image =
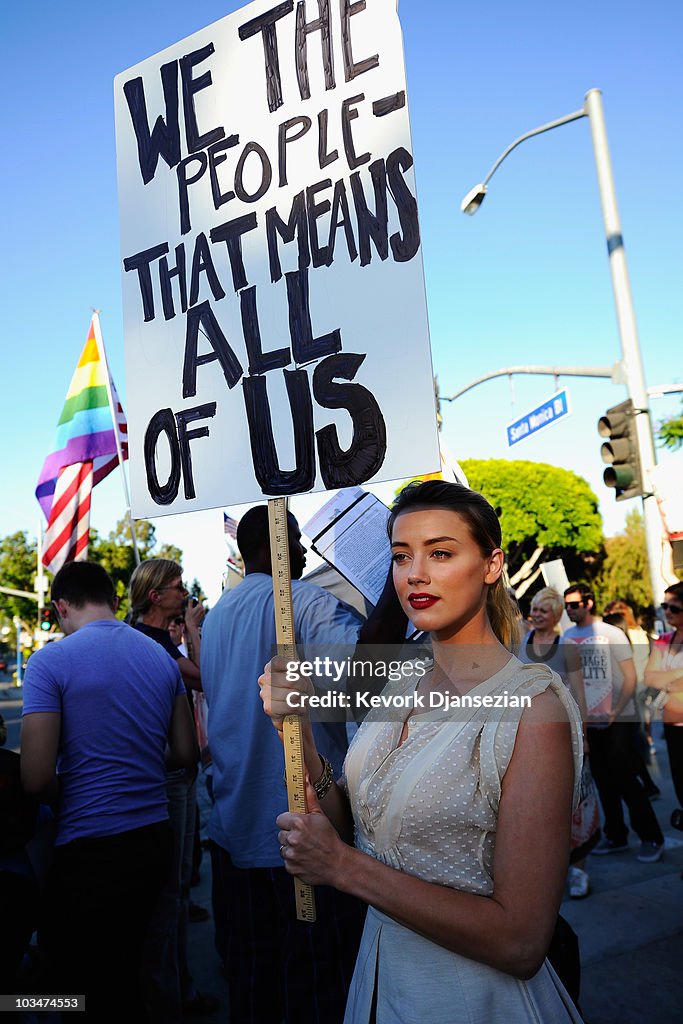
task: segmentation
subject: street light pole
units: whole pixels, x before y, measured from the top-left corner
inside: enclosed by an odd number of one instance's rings
[[[625,381],[629,397],[638,413],[635,418],[638,448],[645,486],[649,485],[649,472],[656,464],[653,433],[625,253],[606,131],[601,91],[593,88],[586,95],[583,109],[523,134],[505,150],[482,183],[470,190],[461,203],[461,211],[472,216],[478,209],[486,194],[489,180],[509,153],[519,144],[529,138],[583,117],[588,117],[590,122],[616,310]],[[658,605],[670,580],[664,578],[663,569],[665,540],[663,526],[654,495],[645,493],[642,500],[650,578],[654,602]]]
[[[629,397],[638,413],[635,417],[638,447],[645,485],[649,486],[649,472],[656,464],[653,431],[631,290],[606,130],[601,91],[593,88],[585,96],[585,108],[590,123],[611,274],[626,383]],[[653,595],[657,607],[661,602],[667,582],[662,575],[664,548],[663,526],[654,494],[645,494],[642,500],[648,558]]]
[[[34,588],[37,595],[37,629],[34,637],[37,649],[42,649],[45,643],[44,636],[42,629],[42,613],[45,607],[45,594],[48,588],[48,582],[44,572],[44,568],[42,560],[43,550],[43,533],[42,522],[40,519],[38,523],[36,557],[37,555],[37,571],[34,583]]]

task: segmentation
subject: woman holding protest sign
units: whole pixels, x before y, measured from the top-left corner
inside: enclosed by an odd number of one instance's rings
[[[286,813],[279,816],[281,852],[287,870],[313,884],[331,884],[369,903],[368,916],[347,1006],[346,1024],[427,1020],[432,1024],[485,1020],[486,1024],[577,1021],[581,1019],[545,957],[555,925],[567,868],[571,812],[576,801],[582,754],[581,724],[575,705],[557,676],[544,665],[522,665],[507,649],[514,640],[515,616],[502,581],[503,557],[499,520],[485,498],[460,485],[432,481],[408,486],[399,496],[390,517],[394,582],[401,604],[416,628],[431,633],[435,663],[427,675],[388,686],[383,695],[404,698],[412,687],[415,710],[373,711],[363,723],[347,755],[342,779],[335,786],[317,753],[307,719],[303,723],[310,815]],[[259,679],[265,708],[277,727],[292,708],[291,692],[308,693],[306,680],[289,681],[278,660]]]

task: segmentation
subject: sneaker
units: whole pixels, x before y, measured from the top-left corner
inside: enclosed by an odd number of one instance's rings
[[[569,867],[569,895],[571,899],[581,899],[588,896],[590,889],[590,880],[588,874],[580,868],[574,867]]]
[[[637,861],[644,863],[653,863],[658,862],[662,854],[664,844],[652,842],[641,842],[639,852],[637,855]]]
[[[604,836],[591,851],[591,855],[604,855],[622,852],[629,850],[628,843],[618,844]]]

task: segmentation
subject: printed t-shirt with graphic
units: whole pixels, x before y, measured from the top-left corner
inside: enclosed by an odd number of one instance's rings
[[[633,659],[633,653],[627,637],[619,628],[598,620],[588,626],[574,626],[563,633],[563,642],[577,643],[581,663],[589,724],[594,727],[605,723],[619,699],[624,678],[621,663]],[[636,715],[634,700],[630,699],[619,717],[627,718]]]

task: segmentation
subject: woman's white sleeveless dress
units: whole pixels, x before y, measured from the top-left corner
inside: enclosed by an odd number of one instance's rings
[[[501,782],[511,758],[522,710],[483,707],[430,712],[411,717],[407,738],[397,747],[404,722],[394,712],[395,721],[387,721],[387,712],[372,711],[355,736],[345,761],[344,776],[354,818],[357,847],[387,864],[428,881],[487,897],[493,893],[492,870]],[[438,946],[370,907],[349,995],[344,1024],[368,1024],[376,987],[376,1024],[580,1024],[581,1018],[548,961],[530,981],[522,981]],[[550,688],[564,705],[570,720],[575,767],[575,804],[578,797],[583,748],[580,717],[575,703],[558,676],[543,665],[523,665],[514,656],[502,670],[470,692],[471,696],[534,696]],[[388,686],[384,693],[407,693],[414,688],[414,680]]]

